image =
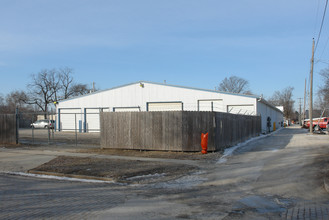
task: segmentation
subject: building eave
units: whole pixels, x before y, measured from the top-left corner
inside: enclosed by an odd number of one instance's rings
[[[259,96],[255,95],[251,95],[235,93],[221,91],[206,89],[191,87],[186,86],[174,85],[170,84],[153,82],[147,81],[138,81],[136,82],[130,83],[118,86],[103,90],[101,90],[83,95],[74,97],[67,99],[58,101],[60,102],[60,103],[76,99],[89,96],[92,95],[108,91],[124,87],[136,84],[146,83],[149,84],[165,86],[179,88],[195,90],[207,92],[210,92],[220,94],[231,95],[243,97],[252,98],[259,98]]]
[[[282,113],[283,115],[283,112],[275,106],[270,103],[263,98],[261,97],[257,99],[259,100],[258,101],[270,107],[278,112]]]

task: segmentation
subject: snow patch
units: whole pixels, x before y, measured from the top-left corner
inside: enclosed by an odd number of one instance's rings
[[[180,178],[166,182],[164,182],[158,183],[153,185],[153,188],[158,188],[177,189],[186,189],[194,187],[202,183],[208,179],[198,176],[203,173],[205,173],[200,171],[187,176],[184,176]]]
[[[131,180],[142,179],[146,179],[157,178],[165,176],[165,173],[160,173],[162,174],[155,173],[157,174],[150,174],[138,176],[134,176],[129,178],[126,178],[126,180]]]
[[[246,207],[252,208],[256,210],[257,212],[262,213],[267,213],[271,212],[272,213],[276,212],[281,213],[285,211],[286,210],[285,207],[282,207],[281,203],[277,198],[275,199],[264,197],[262,197],[257,195],[253,195],[251,196],[245,197],[241,199],[237,202],[241,203],[239,204],[234,208],[240,209]]]
[[[111,181],[99,180],[87,179],[73,178],[67,177],[63,177],[48,175],[33,174],[29,173],[19,172],[0,172],[0,173],[12,175],[17,175],[22,176],[33,177],[47,179],[53,179],[57,180],[72,181],[80,182],[93,183],[115,183],[117,182]]]
[[[227,161],[227,157],[231,156],[235,150],[246,145],[247,144],[252,141],[258,140],[262,138],[266,137],[275,133],[282,129],[281,127],[280,129],[276,130],[276,131],[265,135],[261,135],[257,137],[252,138],[242,143],[238,144],[235,146],[225,149],[223,156],[217,161],[217,164],[221,164],[226,162]],[[274,150],[273,152],[275,152]]]

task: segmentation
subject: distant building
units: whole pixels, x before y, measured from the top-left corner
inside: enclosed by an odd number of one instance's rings
[[[261,97],[253,95],[236,94],[212,90],[203,89],[159,83],[141,81],[124,85],[61,101],[57,105],[57,119],[56,121],[58,130],[69,130],[77,128],[82,132],[98,131],[100,126],[99,117],[99,112],[104,111],[116,112],[121,111],[208,111],[225,112],[235,114],[256,115],[260,115],[262,119],[262,132],[268,131],[268,121],[270,118],[270,130],[273,130],[273,123],[276,123],[276,128],[283,123],[283,115],[282,111],[269,103]]]

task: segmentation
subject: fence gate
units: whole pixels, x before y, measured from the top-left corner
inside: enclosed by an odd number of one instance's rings
[[[1,145],[8,144],[17,144],[18,142],[18,137],[17,124],[16,115],[14,114],[0,114],[0,143]]]
[[[17,134],[17,142],[21,144],[30,145],[51,145],[52,148],[56,147],[58,148],[77,147],[79,144],[79,148],[99,148],[100,144],[99,129],[95,128],[93,133],[85,132],[83,128],[83,123],[84,113],[79,112],[75,109],[71,109],[69,110],[51,113],[39,112],[18,112],[17,117]],[[99,117],[99,110],[98,113],[92,112],[86,113],[87,119],[91,115],[94,117]]]

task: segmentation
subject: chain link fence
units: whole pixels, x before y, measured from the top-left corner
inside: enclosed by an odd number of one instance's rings
[[[53,145],[58,146],[66,144],[75,145],[96,146],[100,147],[100,113],[104,111],[111,111],[110,108],[90,108],[88,109],[59,109],[58,112],[21,112],[17,109],[15,116],[17,118],[16,131],[16,143],[24,144],[43,145]],[[178,109],[180,111],[190,109],[195,109],[191,111],[206,112],[225,112],[243,115],[255,115],[255,111],[254,106],[250,105],[240,106],[224,106],[221,100],[199,100],[198,103],[182,103],[182,108]],[[157,111],[169,111],[166,109],[157,109]]]
[[[17,125],[18,129],[18,143],[22,144],[43,145],[53,145],[58,146],[70,144],[69,145],[92,147],[95,146],[99,147],[100,143],[99,128],[92,129],[88,129],[88,133],[87,131],[82,129],[81,124],[81,120],[77,120],[82,117],[81,116],[82,113],[65,113],[61,114],[61,116],[65,115],[67,119],[70,123],[64,126],[57,121],[59,117],[57,113],[39,112],[17,112],[17,117],[18,121]],[[95,115],[97,113],[88,113],[88,115],[91,114]]]

